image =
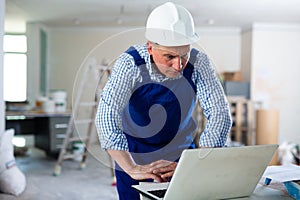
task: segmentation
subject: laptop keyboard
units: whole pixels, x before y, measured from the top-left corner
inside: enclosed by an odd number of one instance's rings
[[[168,189],[159,189],[161,190],[157,190],[147,191],[150,193],[160,198],[163,198],[167,190]]]

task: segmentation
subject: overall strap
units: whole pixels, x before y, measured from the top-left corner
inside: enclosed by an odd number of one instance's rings
[[[132,46],[130,48],[126,50],[126,54],[127,53],[133,57],[135,61],[135,64],[138,66],[144,64],[146,64],[145,61],[140,55],[136,49]]]
[[[188,80],[194,91],[196,94],[196,86],[193,82],[192,79],[191,79],[194,68],[194,63],[196,62],[197,54],[200,52],[197,49],[193,48],[192,49],[190,55],[189,62],[188,60],[187,66],[184,71],[183,73],[184,77]]]
[[[193,48],[192,49],[190,55],[189,63],[190,62],[193,66],[195,62],[196,61],[197,55],[199,52],[197,49]]]
[[[146,64],[145,60],[141,57],[139,53],[136,49],[135,47],[131,46],[130,48],[126,50],[126,54],[127,53],[133,57],[136,65],[139,66],[141,66],[142,76],[144,79],[145,80],[150,80],[150,76],[146,68]]]

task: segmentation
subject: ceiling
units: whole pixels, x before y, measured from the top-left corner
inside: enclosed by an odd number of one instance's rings
[[[6,0],[5,31],[17,31],[18,27],[24,26],[25,22],[39,22],[51,27],[90,27],[113,26],[143,26],[149,13],[152,9],[166,1],[160,0],[67,0]],[[296,23],[300,24],[300,0],[174,0],[173,2],[183,5],[190,11],[194,18],[195,26],[225,26],[246,28],[251,26],[254,22],[269,23]]]

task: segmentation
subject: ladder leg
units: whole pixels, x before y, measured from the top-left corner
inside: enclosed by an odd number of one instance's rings
[[[92,134],[93,130],[93,124],[94,120],[91,120],[91,121],[88,126],[87,135],[86,139],[85,140],[85,147],[84,151],[80,165],[80,169],[82,169],[86,167],[86,160],[88,152],[89,142],[90,144],[90,138]],[[91,119],[94,119],[96,112],[96,107],[93,107],[92,110],[91,115]]]

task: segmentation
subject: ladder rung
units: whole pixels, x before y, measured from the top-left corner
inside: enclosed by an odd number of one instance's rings
[[[76,155],[77,157],[77,155],[69,153],[70,154],[65,154],[63,157],[63,159],[68,159],[75,158]]]
[[[86,139],[84,138],[81,139],[80,137],[71,137],[73,138],[69,138],[69,142],[79,141],[83,141]]]
[[[98,104],[95,102],[82,102],[78,105],[83,106],[95,106]]]
[[[91,119],[82,119],[80,120],[75,120],[74,123],[77,124],[83,124],[92,123],[95,121]]]

